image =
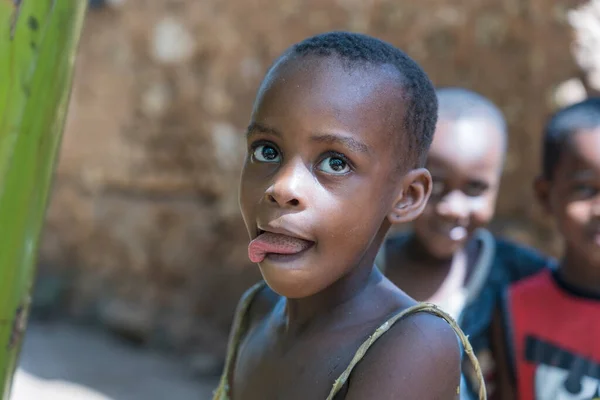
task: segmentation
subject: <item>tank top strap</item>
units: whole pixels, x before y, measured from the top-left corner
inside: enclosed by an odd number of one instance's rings
[[[257,294],[265,287],[266,283],[261,281],[247,290],[240,300],[237,307],[228,344],[227,352],[224,369],[217,388],[214,392],[213,400],[229,400],[229,380],[232,374],[239,346],[246,329],[246,315],[249,308]]]
[[[382,324],[362,344],[356,352],[352,360],[346,369],[336,380],[326,400],[333,400],[336,394],[343,388],[356,365],[361,361],[371,346],[397,322],[406,317],[422,312],[432,314],[445,320],[452,328],[460,340],[464,349],[476,372],[479,383],[479,400],[486,400],[486,389],[481,369],[479,363],[469,342],[467,337],[452,317],[432,303],[420,303],[400,311]]]

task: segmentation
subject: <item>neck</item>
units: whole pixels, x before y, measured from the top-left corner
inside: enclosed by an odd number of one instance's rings
[[[600,267],[592,261],[587,259],[568,249],[567,250],[560,266],[559,275],[567,284],[584,292],[597,295],[600,295]]]
[[[358,264],[348,273],[325,289],[309,297],[298,299],[285,299],[285,305],[286,335],[299,335],[310,327],[325,321],[335,321],[334,315],[342,315],[350,311],[362,296],[367,288],[375,285],[383,279],[383,275],[374,265],[375,257],[387,230],[377,234],[373,242]]]
[[[470,254],[473,248],[476,247],[476,242],[473,237],[466,241],[464,246],[458,249],[452,254],[447,257],[441,258],[431,254],[427,248],[417,236],[413,234],[407,247],[407,253],[409,257],[419,269],[427,268],[444,269],[450,269],[452,266],[452,262],[458,253],[462,252],[466,254]]]

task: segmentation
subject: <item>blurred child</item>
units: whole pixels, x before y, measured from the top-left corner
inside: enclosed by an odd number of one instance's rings
[[[439,305],[453,316],[468,335],[489,383],[488,393],[493,392],[494,365],[490,348],[490,326],[496,301],[504,285],[538,271],[548,262],[535,252],[507,241],[496,238],[484,228],[493,218],[507,145],[506,123],[500,110],[486,98],[469,90],[458,88],[438,89],[439,116],[436,130],[427,161],[427,166],[433,177],[432,195],[423,213],[414,223],[412,232],[389,235],[375,261],[389,279],[418,301],[430,301]],[[474,371],[465,369],[471,391],[476,388]]]
[[[499,367],[500,395],[502,399],[537,400],[559,400],[600,399],[600,98],[592,98],[559,111],[550,120],[545,129],[543,144],[542,175],[535,181],[535,189],[542,206],[554,219],[566,245],[558,268],[544,270],[509,287],[504,305],[504,341],[499,348],[508,354]]]
[[[460,352],[453,332],[443,319],[423,313],[399,318],[416,303],[373,268],[375,256],[391,224],[409,222],[421,213],[431,192],[431,176],[423,167],[437,119],[437,101],[433,85],[419,66],[403,52],[380,40],[354,33],[335,32],[315,36],[291,47],[276,61],[260,86],[247,132],[248,152],[241,176],[240,205],[250,239],[249,258],[259,266],[264,280],[246,293],[240,303],[233,328],[226,367],[215,399],[349,399],[454,399],[459,381]]]

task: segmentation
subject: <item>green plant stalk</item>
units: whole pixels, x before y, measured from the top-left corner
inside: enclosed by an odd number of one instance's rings
[[[49,192],[65,121],[71,89],[75,57],[87,5],[87,0],[0,0],[0,400],[9,400],[14,372],[17,364],[28,313],[39,239],[45,216]]]

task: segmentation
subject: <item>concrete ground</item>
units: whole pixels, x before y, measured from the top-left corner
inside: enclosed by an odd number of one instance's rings
[[[153,351],[128,345],[107,334],[93,329],[62,322],[42,323],[30,321],[21,356],[19,369],[15,375],[11,400],[206,400],[210,400],[212,391],[218,382],[216,378],[201,379],[191,376],[184,366],[175,359]]]

